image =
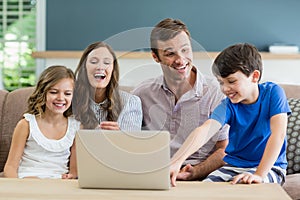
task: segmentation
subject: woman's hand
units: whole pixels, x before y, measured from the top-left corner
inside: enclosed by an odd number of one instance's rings
[[[119,126],[117,122],[109,121],[105,121],[101,122],[99,126],[101,128],[99,129],[110,130],[120,130]]]

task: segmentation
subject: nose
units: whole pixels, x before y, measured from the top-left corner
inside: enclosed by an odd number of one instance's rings
[[[59,92],[57,95],[57,99],[61,100],[64,99],[64,93]]]
[[[109,66],[110,65],[104,64],[98,64],[96,68],[99,70],[106,70]]]
[[[221,88],[224,93],[228,92],[229,90],[230,92],[230,87],[228,85],[224,84],[220,87],[223,87]]]
[[[183,65],[184,64],[184,60],[185,60],[183,55],[177,54],[176,56],[175,63],[179,65]]]

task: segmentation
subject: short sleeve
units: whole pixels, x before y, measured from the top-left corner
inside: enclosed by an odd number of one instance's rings
[[[217,121],[223,126],[225,125],[227,120],[225,120],[229,117],[226,115],[230,114],[227,112],[227,103],[226,99],[223,99],[221,103],[215,108],[210,117],[210,119],[213,119]]]

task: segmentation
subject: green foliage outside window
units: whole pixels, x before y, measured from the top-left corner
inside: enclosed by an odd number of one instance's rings
[[[31,86],[35,85],[36,78],[35,71],[36,71],[35,62],[31,55],[32,51],[35,51],[36,41],[35,42],[36,35],[35,37],[36,31],[35,32],[36,22],[36,16],[35,5],[27,5],[28,11],[23,13],[23,17],[20,19],[16,19],[12,20],[11,19],[12,23],[8,23],[6,31],[2,32],[2,27],[1,30],[2,34],[0,36],[2,39],[0,43],[0,69],[2,69],[2,79],[4,88],[10,91],[14,90],[18,88]],[[31,4],[36,2],[32,1],[24,1],[23,3]],[[11,1],[7,3],[13,3],[16,1]]]

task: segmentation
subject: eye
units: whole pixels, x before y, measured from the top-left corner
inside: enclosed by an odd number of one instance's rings
[[[99,62],[98,59],[94,58],[89,61],[91,64],[97,64]]]
[[[55,90],[49,90],[49,93],[52,94],[57,94],[57,91]]]
[[[111,65],[112,64],[112,60],[108,58],[106,58],[103,60],[103,64],[107,65]]]
[[[113,64],[109,61],[104,61],[104,64],[106,65],[110,65]]]
[[[189,51],[189,49],[188,48],[184,48],[183,50],[182,48],[182,53],[188,53]]]
[[[174,52],[165,52],[165,54],[164,55],[168,57],[170,57],[174,55]]]
[[[220,86],[224,85],[224,82],[223,82],[219,80],[218,81]]]
[[[68,96],[72,95],[72,92],[66,92],[65,95]]]

